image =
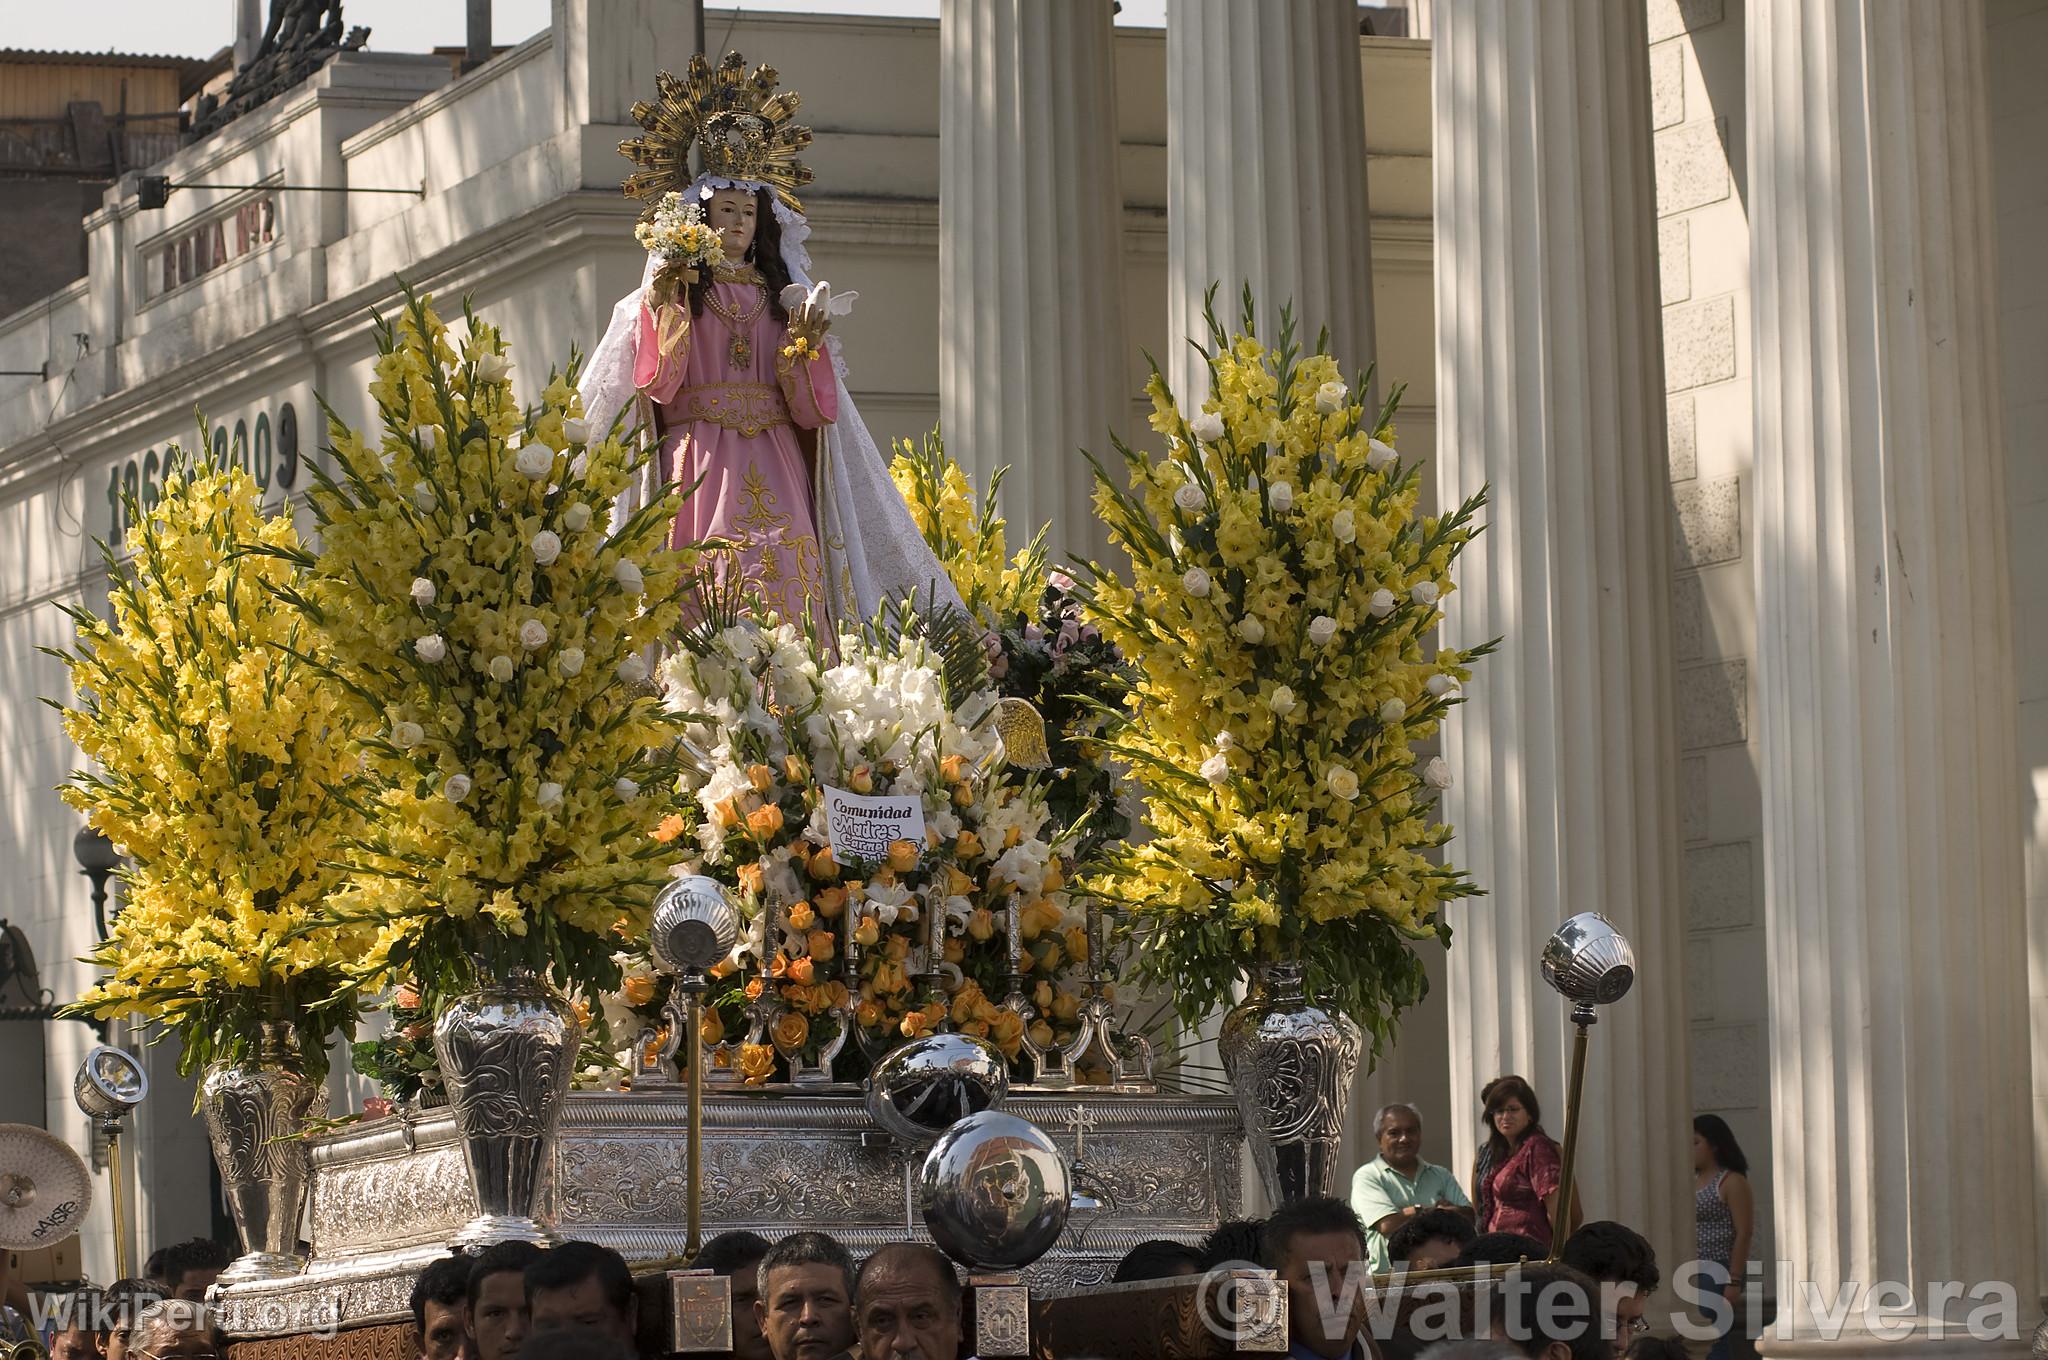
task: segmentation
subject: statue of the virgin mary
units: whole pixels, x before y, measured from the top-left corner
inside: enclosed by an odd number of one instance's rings
[[[684,213],[702,226],[703,256],[689,261],[651,248],[641,287],[619,301],[580,384],[587,419],[603,430],[631,405],[659,441],[659,452],[616,509],[626,515],[670,482],[697,486],[678,516],[671,541],[679,545],[715,538],[731,542],[750,585],[784,618],[807,618],[825,630],[874,618],[885,601],[959,605],[944,569],[921,539],[847,390],[828,285],[814,285],[805,240],[811,232],[795,192],[812,178],[795,154],[810,144],[810,130],[792,123],[796,92],[776,93],[772,67],[746,72],[740,54],[728,53],[715,70],[697,55],[684,82],[662,72],[659,101],[633,110],[646,133],[619,148],[639,165],[623,188],[651,205],[643,221]],[[702,173],[689,174],[691,146],[701,155]]]

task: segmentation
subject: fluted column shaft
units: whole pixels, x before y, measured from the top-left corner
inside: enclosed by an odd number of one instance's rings
[[[1929,1282],[2011,1280],[2034,1313],[2035,1235],[2014,668],[1995,327],[1983,14],[1978,0],[1926,5],[1906,0],[1750,0],[1747,42],[1756,395],[1758,646],[1778,1252],[1791,1278],[1814,1283],[1784,1299],[1766,1353],[1811,1354],[1829,1329],[1816,1313],[1845,1284],[1903,1281],[1917,1310],[1964,1321],[1981,1300],[1933,1304]],[[1871,1338],[1860,1295],[1842,1347],[1861,1352]]]
[[[1109,456],[1109,432],[1123,430],[1137,386],[1130,378],[1123,317],[1122,227],[1111,0],[945,0],[941,12],[940,392],[942,428],[948,447],[984,488],[998,467],[1012,467],[1002,498],[1016,548],[1050,520],[1055,558],[1095,546],[1091,472],[1078,450]]]
[[[1372,363],[1374,342],[1365,142],[1357,6],[1350,0],[1169,0],[1167,12],[1168,110],[1168,350],[1161,358],[1176,394],[1186,403],[1207,393],[1207,373],[1184,339],[1204,339],[1203,294],[1217,283],[1217,313],[1227,329],[1236,329],[1243,286],[1249,282],[1258,301],[1258,333],[1272,339],[1283,304],[1292,303],[1304,350],[1327,325],[1333,353],[1348,376]]]
[[[1446,725],[1445,752],[1456,781],[1443,801],[1457,833],[1449,852],[1491,895],[1455,909],[1448,967],[1453,1096],[1461,1101],[1455,1154],[1463,1171],[1477,1148],[1479,1087],[1499,1073],[1519,1072],[1537,1089],[1549,1134],[1563,1139],[1570,1036],[1565,1004],[1538,977],[1540,947],[1567,915],[1598,909],[1632,940],[1640,970],[1633,993],[1604,1011],[1592,1037],[1577,1172],[1586,1215],[1621,1220],[1647,1234],[1665,1262],[1692,1257],[1683,935],[1676,808],[1663,394],[1646,40],[1642,5],[1595,0],[1440,0],[1433,8],[1439,504],[1449,507],[1490,482],[1487,532],[1464,557],[1443,640],[1461,648],[1501,635],[1501,650],[1478,665],[1464,705]]]

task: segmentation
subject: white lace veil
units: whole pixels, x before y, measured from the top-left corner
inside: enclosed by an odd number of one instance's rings
[[[835,627],[874,618],[885,602],[914,597],[919,606],[962,604],[944,569],[923,540],[887,472],[885,460],[856,409],[845,383],[846,368],[838,336],[826,340],[838,395],[837,418],[818,432],[814,501],[830,613]],[[593,353],[579,383],[585,414],[594,430],[605,431],[631,406],[629,424],[651,438],[652,414],[633,383],[640,306],[657,264],[650,254],[640,286],[616,303],[607,331]],[[782,234],[782,254],[792,282],[811,287],[811,261],[804,243],[811,231],[805,217],[770,195]],[[659,461],[650,457],[638,478],[621,493],[613,512],[614,528],[659,493]],[[695,199],[723,186],[759,190],[758,184],[701,175],[686,197]]]

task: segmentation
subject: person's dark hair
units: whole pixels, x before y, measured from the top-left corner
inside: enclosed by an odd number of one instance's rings
[[[764,1236],[745,1230],[730,1230],[719,1234],[706,1241],[692,1264],[694,1268],[711,1270],[722,1275],[730,1275],[759,1265],[772,1246]]]
[[[168,1246],[156,1248],[147,1256],[143,1265],[142,1278],[146,1280],[164,1280],[164,1273],[172,1248]]]
[[[1627,1360],[1691,1360],[1684,1343],[1674,1338],[1645,1335],[1637,1338],[1626,1350]]]
[[[1471,1240],[1452,1264],[1458,1267],[1477,1265],[1511,1265],[1523,1260],[1538,1262],[1546,1256],[1546,1249],[1534,1239],[1522,1234],[1506,1232],[1480,1234]]]
[[[1661,1278],[1654,1251],[1649,1242],[1633,1230],[1615,1221],[1601,1220],[1585,1224],[1568,1238],[1559,1254],[1560,1261],[1599,1281],[1633,1283],[1645,1297],[1656,1289]]]
[[[867,1257],[860,1267],[855,1283],[856,1301],[873,1274],[880,1270],[902,1271],[907,1267],[922,1266],[932,1272],[940,1282],[942,1295],[956,1312],[962,1304],[962,1286],[951,1261],[934,1247],[919,1243],[897,1243],[883,1246]]]
[[[131,1329],[136,1319],[146,1307],[161,1300],[164,1296],[162,1286],[154,1279],[130,1277],[119,1280],[108,1286],[102,1296],[105,1306],[105,1315],[111,1324],[110,1331],[126,1331]]]
[[[529,1334],[515,1353],[515,1360],[637,1360],[633,1352],[623,1346],[611,1335],[587,1327],[565,1327]]]
[[[1295,1238],[1302,1235],[1344,1232],[1355,1235],[1362,1250],[1366,1244],[1365,1228],[1355,1211],[1344,1201],[1331,1197],[1310,1197],[1283,1205],[1265,1220],[1261,1237],[1259,1263],[1268,1269],[1277,1270],[1282,1268]]]
[[[431,1262],[421,1272],[410,1295],[410,1308],[415,1325],[423,1337],[426,1329],[425,1306],[429,1301],[446,1307],[466,1302],[471,1266],[469,1258],[460,1254],[441,1257]]]
[[[1226,1220],[1205,1237],[1199,1248],[1204,1270],[1215,1269],[1234,1262],[1256,1264],[1260,1259],[1264,1223],[1257,1219]]]
[[[1462,1251],[1473,1241],[1476,1234],[1471,1220],[1465,1215],[1442,1209],[1431,1209],[1415,1215],[1388,1237],[1387,1251],[1390,1260],[1397,1262],[1406,1261],[1416,1248],[1429,1241],[1441,1239],[1450,1241]]]
[[[1189,1273],[1200,1274],[1205,1268],[1203,1255],[1198,1248],[1167,1239],[1153,1239],[1138,1243],[1119,1261],[1112,1275],[1112,1283],[1119,1283],[1166,1279]]]
[[[763,188],[757,192],[757,216],[754,240],[747,257],[761,275],[770,314],[779,322],[787,323],[788,313],[781,300],[781,291],[792,281],[782,253],[782,227],[774,212],[775,196],[773,189]],[[700,270],[697,280],[688,286],[689,307],[693,318],[702,317],[707,282]],[[700,203],[708,215],[709,197]]]
[[[1719,1115],[1702,1114],[1694,1117],[1693,1131],[1706,1141],[1720,1169],[1744,1175],[1748,1175],[1749,1163],[1730,1127]]]
[[[226,1246],[207,1238],[193,1238],[160,1249],[152,1254],[145,1266],[145,1274],[173,1290],[179,1286],[185,1274],[195,1270],[222,1270],[232,1261],[232,1255]]]
[[[1489,1335],[1507,1342],[1533,1360],[1553,1341],[1567,1344],[1573,1360],[1611,1360],[1613,1349],[1605,1330],[1598,1284],[1578,1270],[1556,1263],[1543,1262],[1517,1267],[1495,1282],[1490,1294]]]
[[[1533,1089],[1528,1082],[1518,1075],[1509,1074],[1498,1077],[1486,1084],[1481,1090],[1482,1120],[1487,1136],[1488,1165],[1498,1168],[1514,1151],[1494,1124],[1494,1115],[1498,1108],[1510,1099],[1517,1100],[1528,1114],[1531,1133],[1541,1125],[1540,1107]]]
[[[526,1268],[544,1255],[543,1249],[533,1243],[517,1241],[509,1241],[492,1245],[476,1257],[470,1267],[466,1291],[467,1302],[473,1310],[478,1302],[483,1281],[494,1274],[515,1273],[523,1277]]]
[[[596,1278],[603,1289],[608,1305],[621,1316],[629,1314],[635,1306],[635,1290],[631,1273],[623,1257],[612,1249],[584,1241],[570,1241],[543,1253],[526,1267],[524,1273],[525,1289],[529,1302],[539,1291],[572,1288],[588,1279]]]
[[[825,1233],[816,1231],[800,1231],[786,1236],[769,1248],[758,1264],[760,1289],[764,1299],[768,1291],[768,1279],[772,1271],[786,1267],[809,1265],[823,1265],[837,1268],[843,1275],[846,1294],[849,1306],[854,1298],[856,1278],[852,1255],[838,1240]]]

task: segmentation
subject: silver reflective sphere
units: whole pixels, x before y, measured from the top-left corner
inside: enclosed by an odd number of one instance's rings
[[[1031,1264],[1054,1246],[1065,1226],[1070,1208],[1070,1185],[1067,1165],[1053,1141],[1032,1122],[991,1109],[965,1118],[941,1136],[925,1157],[919,1182],[923,1217],[935,1243],[951,1258],[975,1270],[1018,1269]]]
[[[135,1057],[120,1049],[100,1045],[89,1052],[74,1079],[74,1099],[80,1110],[92,1118],[103,1120],[119,1119],[148,1095],[148,1081],[146,1073]]]
[[[1637,970],[1632,949],[1627,940],[1599,913],[1582,911],[1565,921],[1544,947],[1540,969],[1548,982],[1568,1000],[1604,1005],[1618,1001],[1630,990]]]
[[[937,1033],[913,1040],[891,1051],[876,1064],[868,1080],[866,1106],[875,1123],[895,1137],[913,1145],[926,1145],[964,1118],[992,1109],[1008,1095],[1008,1066],[1000,1051],[985,1040],[958,1033]]]
[[[738,938],[740,919],[721,884],[705,876],[691,876],[671,880],[656,893],[650,929],[650,949],[657,963],[668,972],[702,972],[728,957]]]

